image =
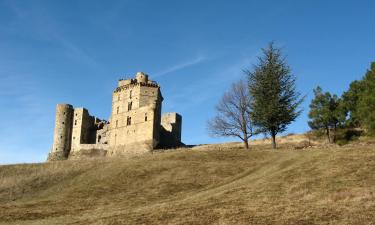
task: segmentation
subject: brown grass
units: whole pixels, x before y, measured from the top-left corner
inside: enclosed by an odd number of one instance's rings
[[[269,150],[269,146],[252,146],[252,151],[247,151],[235,144],[202,146],[188,150],[173,151],[143,156],[132,159],[111,159],[0,166],[0,224],[182,224],[375,224],[375,145],[352,145],[340,148],[297,150],[287,145],[281,145],[278,151]]]

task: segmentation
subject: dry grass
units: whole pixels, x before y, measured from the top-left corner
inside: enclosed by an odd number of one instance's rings
[[[190,150],[172,151],[139,157],[132,159],[114,159],[58,162],[50,163],[0,166],[0,224],[182,224],[375,224],[375,149],[373,144],[349,146],[343,148],[333,147],[328,149],[296,150],[287,145],[281,145],[278,151],[269,150],[269,146],[255,145],[251,151],[247,151],[234,144],[196,147]]]

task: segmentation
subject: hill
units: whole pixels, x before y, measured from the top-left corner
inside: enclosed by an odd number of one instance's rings
[[[151,154],[131,159],[119,158],[95,160],[67,161],[36,164],[29,164],[0,166],[0,224],[165,224],[372,224],[375,220],[375,145],[369,142],[337,147],[296,150],[289,145],[281,145],[279,150],[270,150],[268,146],[262,145],[252,146],[252,150],[247,151],[234,144],[201,146],[191,149]]]

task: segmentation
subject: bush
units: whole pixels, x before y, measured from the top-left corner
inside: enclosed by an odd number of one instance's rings
[[[363,130],[346,128],[342,128],[344,129],[340,129],[337,131],[336,138],[337,138],[336,143],[341,146],[347,144],[352,141],[358,140],[359,137],[363,135]]]

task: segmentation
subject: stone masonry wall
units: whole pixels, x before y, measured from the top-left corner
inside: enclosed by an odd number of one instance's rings
[[[161,126],[160,143],[159,147],[164,148],[177,147],[182,145],[181,139],[182,121],[182,116],[176,113],[166,113],[162,115],[161,122]]]

